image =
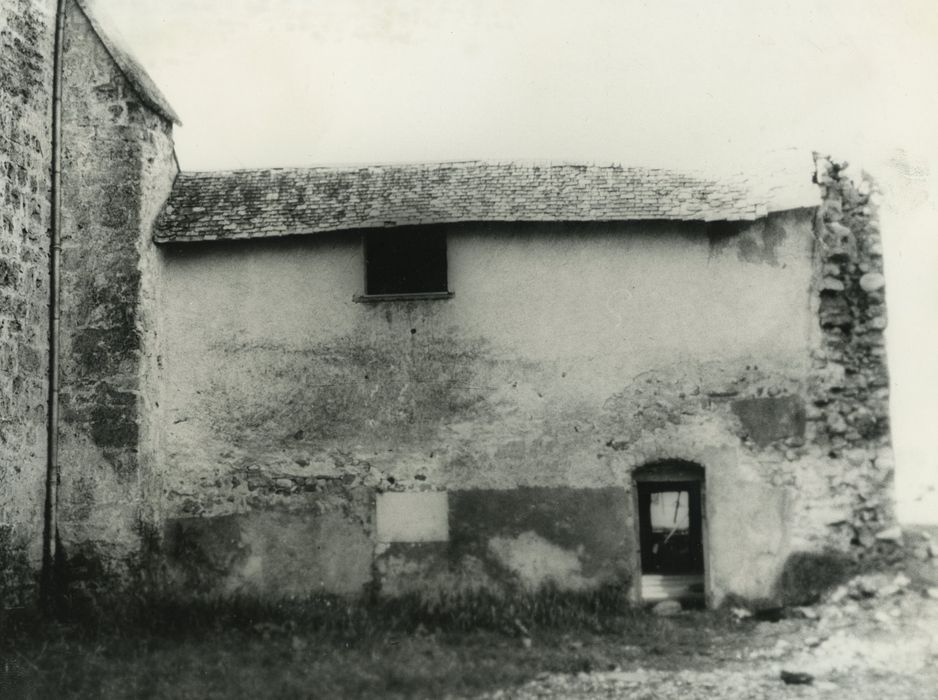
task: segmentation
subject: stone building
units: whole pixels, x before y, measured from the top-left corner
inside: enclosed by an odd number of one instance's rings
[[[151,361],[144,300],[153,293],[149,230],[177,171],[170,128],[179,119],[144,71],[128,53],[108,37],[82,0],[62,1],[60,120],[54,120],[56,4],[53,0],[16,0],[0,5],[0,45],[3,141],[0,150],[4,197],[0,210],[0,363],[3,369],[0,403],[0,591],[5,609],[35,601],[44,540],[47,557],[69,558],[71,576],[96,576],[97,568],[84,573],[84,550],[93,546],[95,560],[126,560],[139,549],[141,523],[146,523],[146,503],[159,501],[150,491],[147,411],[152,393],[145,389]],[[50,230],[53,226],[52,162],[56,149],[61,160],[60,202],[61,280],[57,296],[61,316],[58,418],[55,427],[61,483],[54,508],[45,507],[49,461]]]
[[[135,62],[106,37],[80,2],[69,1],[65,31],[62,116],[62,251],[59,454],[54,516],[58,589],[76,597],[112,593],[130,585],[182,596],[443,595],[478,590],[619,588],[634,601],[678,596],[718,605],[729,597],[769,600],[783,596],[786,572],[805,556],[866,556],[893,518],[881,248],[868,181],[854,185],[833,162],[808,156],[788,168],[722,178],[645,168],[551,163],[463,163],[196,173],[178,172],[170,138],[176,115]],[[34,97],[11,122],[40,145],[11,156],[36,171],[35,184],[6,168],[2,265],[15,265],[19,304],[31,303],[32,314],[3,316],[0,352],[22,382],[30,413],[4,403],[1,476],[29,497],[0,494],[0,545],[7,582],[28,582],[40,559],[45,481],[47,248],[49,80],[53,68],[37,52]],[[19,1],[51,51],[49,3]],[[16,12],[0,20],[19,27]]]
[[[48,254],[49,246],[53,31],[51,2],[20,0],[0,4],[0,589],[4,607],[14,607],[31,598],[35,590],[34,579],[42,555],[46,454],[47,399]]]
[[[802,553],[863,547],[891,519],[880,262],[867,196],[839,179],[836,168],[807,158],[787,176],[714,180],[660,170],[556,164],[469,163],[179,174],[154,232],[161,252],[159,315],[164,543],[170,579],[190,590],[304,595],[320,591],[356,594],[371,586],[385,594],[550,585],[573,590],[623,584],[634,598],[704,595],[714,605],[730,595],[759,600],[776,597],[787,560]]]

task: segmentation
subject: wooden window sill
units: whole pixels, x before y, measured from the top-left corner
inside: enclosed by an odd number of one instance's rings
[[[454,292],[444,292],[406,293],[388,294],[365,294],[353,296],[353,301],[359,303],[374,303],[386,301],[416,301],[429,300],[448,299],[454,296]]]

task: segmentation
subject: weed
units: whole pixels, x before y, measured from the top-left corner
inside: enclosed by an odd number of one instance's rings
[[[779,591],[782,602],[787,605],[808,605],[816,603],[824,593],[850,578],[858,570],[855,562],[844,553],[836,551],[826,552],[795,552],[786,561],[779,582]]]

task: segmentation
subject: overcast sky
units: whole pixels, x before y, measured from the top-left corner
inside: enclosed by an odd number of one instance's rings
[[[178,156],[185,170],[462,159],[554,159],[720,168],[757,159],[760,152],[796,147],[827,152],[862,165],[882,182],[890,325],[888,336],[893,386],[893,416],[903,515],[909,519],[938,518],[938,453],[930,439],[938,424],[938,148],[938,4],[934,0],[708,1],[400,0],[96,0],[96,11],[147,68],[185,123],[175,131]],[[919,500],[924,488],[933,488],[928,500]]]

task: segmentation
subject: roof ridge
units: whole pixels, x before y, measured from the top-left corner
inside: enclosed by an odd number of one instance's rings
[[[690,167],[680,168],[671,168],[660,166],[626,165],[615,161],[603,162],[590,160],[544,159],[468,159],[462,160],[376,162],[317,164],[306,166],[280,166],[181,171],[180,176],[195,177],[232,176],[242,174],[253,174],[278,172],[291,173],[300,173],[324,171],[337,172],[351,172],[368,169],[433,169],[456,166],[461,167],[539,167],[604,169],[676,174],[690,176],[697,176],[711,180],[726,180],[729,176],[709,172],[701,168]]]

